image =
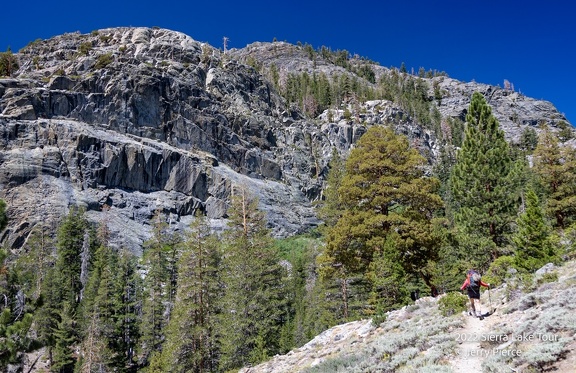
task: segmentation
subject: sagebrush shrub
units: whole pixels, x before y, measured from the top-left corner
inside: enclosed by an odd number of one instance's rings
[[[466,310],[468,301],[467,297],[460,293],[456,292],[449,292],[443,297],[438,301],[440,313],[444,316],[449,316],[460,313]]]

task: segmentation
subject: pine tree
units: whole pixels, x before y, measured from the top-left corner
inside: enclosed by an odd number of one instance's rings
[[[307,234],[305,235],[276,240],[275,245],[278,249],[282,261],[290,263],[284,294],[288,301],[286,305],[287,322],[283,325],[280,338],[280,345],[281,353],[286,353],[296,347],[302,346],[314,337],[334,324],[331,310],[327,308],[326,297],[327,291],[321,287],[318,279],[315,262],[317,256],[324,244],[324,240],[314,235]]]
[[[135,363],[134,359],[139,337],[139,321],[137,313],[139,305],[142,299],[142,287],[140,274],[137,269],[137,260],[135,255],[123,249],[118,255],[118,275],[115,279],[115,287],[120,298],[117,298],[118,306],[118,314],[115,320],[120,336],[116,341],[116,348],[123,361],[130,371],[132,370]]]
[[[78,332],[76,322],[77,311],[83,289],[81,278],[82,266],[82,253],[93,249],[96,243],[91,230],[82,210],[77,208],[72,208],[61,224],[57,232],[56,259],[54,266],[47,274],[42,284],[41,296],[42,306],[34,315],[35,323],[38,327],[39,340],[48,348],[52,363],[51,370],[56,371],[71,371],[74,367],[74,355],[72,349],[74,344],[78,342]]]
[[[21,274],[21,279],[26,295],[36,302],[40,296],[44,281],[50,269],[54,264],[55,258],[53,254],[55,250],[53,238],[49,235],[49,228],[39,223],[31,232],[22,252],[17,259],[16,264]]]
[[[534,128],[528,127],[522,132],[519,145],[522,150],[528,154],[532,154],[536,147],[538,143],[538,136]]]
[[[406,286],[400,286],[400,284],[406,284],[408,277],[404,268],[400,263],[400,258],[399,251],[395,243],[399,241],[394,233],[388,236],[382,249],[378,251],[370,265],[367,275],[372,283],[373,287],[370,294],[371,298],[371,302],[374,306],[372,313],[377,325],[379,319],[384,316],[385,312],[398,308],[405,304],[409,299],[409,295]]]
[[[24,352],[29,352],[32,342],[28,333],[32,324],[33,316],[29,313],[22,315],[14,315],[10,308],[4,308],[0,314],[0,369],[5,372],[8,371],[8,364],[16,364],[22,362]]]
[[[81,372],[88,372],[106,370],[121,370],[127,366],[122,350],[117,347],[122,338],[122,334],[118,326],[118,320],[122,311],[122,288],[118,288],[116,279],[120,274],[118,266],[118,255],[107,246],[100,246],[94,255],[95,259],[80,310],[81,315],[80,320],[82,339],[81,351],[82,361],[80,365]]]
[[[340,289],[338,285],[335,281],[323,281],[314,270],[308,279],[311,283],[307,285],[307,290],[302,301],[305,305],[305,309],[301,316],[302,320],[301,330],[296,330],[295,341],[296,345],[300,346],[309,341],[322,332],[333,326],[338,324],[338,320],[343,319],[342,315],[338,313],[342,303],[339,298],[340,294]]]
[[[209,224],[205,217],[197,216],[191,226],[191,232],[184,245],[184,251],[180,258],[178,267],[179,275],[176,298],[170,321],[166,329],[166,340],[163,347],[163,366],[165,371],[176,372],[209,372],[217,370],[217,348],[215,327],[217,311],[217,301],[220,291],[220,284],[218,279],[219,255],[219,242],[217,236],[211,233]]]
[[[31,346],[33,341],[29,333],[32,322],[32,316],[28,311],[25,297],[18,282],[19,276],[15,267],[8,264],[8,254],[6,250],[0,248],[0,293],[2,297],[0,304],[0,369],[7,372],[8,364],[17,364],[22,362],[24,352],[28,352]]]
[[[81,279],[82,265],[82,253],[96,246],[92,236],[88,234],[90,228],[82,210],[77,208],[72,208],[60,226],[57,235],[57,257],[55,265],[55,271],[58,277],[59,286],[61,290],[61,302],[66,301],[75,309],[81,298],[81,294],[83,287]]]
[[[140,335],[140,364],[145,365],[149,364],[152,353],[157,352],[159,358],[164,337],[164,329],[169,320],[170,313],[175,295],[175,287],[177,279],[176,257],[177,247],[177,242],[173,235],[169,234],[165,223],[156,223],[154,238],[145,244],[145,251],[142,259],[146,272],[143,284],[143,298],[141,314]]]
[[[480,93],[474,92],[466,117],[467,125],[464,142],[457,156],[457,160],[452,170],[450,182],[455,221],[463,233],[461,245],[472,254],[473,265],[485,266],[489,260],[498,256],[498,250],[508,242],[507,237],[516,214],[519,185],[518,174],[507,142],[496,118],[492,115],[490,107]]]
[[[60,304],[62,308],[57,310],[58,320],[55,329],[53,333],[54,337],[54,346],[52,350],[52,363],[50,368],[51,372],[66,373],[73,372],[75,364],[75,358],[73,349],[73,345],[78,341],[75,306],[75,304],[71,304],[67,301],[65,301]]]
[[[233,197],[229,213],[230,220],[226,238],[226,248],[222,260],[222,278],[224,293],[220,303],[221,311],[218,322],[218,331],[221,348],[220,366],[224,370],[236,368],[261,361],[266,356],[271,356],[279,351],[278,340],[281,326],[285,321],[282,277],[283,271],[271,241],[264,214],[257,207],[257,200],[250,198],[243,189],[240,194]]]
[[[53,362],[52,353],[56,341],[55,334],[59,317],[58,312],[62,306],[60,299],[60,291],[54,267],[47,272],[41,287],[40,302],[41,306],[34,314],[34,323],[37,329],[38,339],[42,345],[47,347],[50,358]]]
[[[519,267],[531,272],[535,271],[545,264],[554,260],[555,255],[553,246],[549,239],[550,229],[546,220],[545,215],[537,195],[531,188],[526,193],[526,206],[525,211],[517,218],[517,230],[513,236],[512,240],[516,248],[516,263]]]
[[[19,66],[18,62],[16,58],[9,47],[8,47],[6,52],[0,52],[0,77],[5,76],[10,76],[18,70]]]
[[[576,157],[571,147],[561,147],[555,134],[545,127],[539,137],[538,144],[534,152],[534,168],[544,189],[547,196],[547,213],[555,219],[555,226],[561,228],[567,227],[576,217]]]
[[[331,227],[334,226],[340,217],[343,211],[343,204],[340,200],[338,192],[345,174],[345,165],[344,161],[341,157],[336,148],[333,148],[331,158],[328,165],[329,171],[326,182],[326,186],[323,192],[324,198],[320,205],[319,216],[327,227]]]
[[[346,176],[339,190],[340,200],[344,202],[346,210],[333,228],[328,232],[326,250],[323,254],[324,264],[321,269],[323,276],[338,276],[342,285],[342,298],[345,303],[348,298],[346,278],[366,274],[375,254],[381,253],[390,234],[395,233],[398,261],[407,272],[420,275],[430,287],[434,287],[430,275],[425,269],[428,262],[437,256],[437,241],[433,235],[432,224],[433,213],[442,206],[442,202],[436,191],[440,185],[436,178],[424,177],[423,168],[426,160],[415,150],[410,148],[406,138],[395,134],[391,129],[380,127],[372,127],[362,136],[346,163]]]

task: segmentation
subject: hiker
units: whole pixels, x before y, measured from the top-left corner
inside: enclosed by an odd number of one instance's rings
[[[479,301],[480,297],[480,286],[483,286],[489,288],[491,285],[483,282],[479,273],[473,269],[472,269],[467,272],[467,276],[465,280],[460,289],[461,290],[467,289],[467,292],[470,300],[471,310],[470,315],[478,317],[482,317],[481,313],[480,308],[476,312],[475,299]]]

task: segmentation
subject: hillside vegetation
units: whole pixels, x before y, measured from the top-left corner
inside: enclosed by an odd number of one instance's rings
[[[275,357],[263,364],[241,370],[242,373],[329,372],[463,372],[471,370],[496,373],[509,371],[526,372],[554,371],[559,372],[572,372],[576,363],[575,334],[576,318],[574,311],[576,263],[570,260],[561,267],[547,266],[529,278],[520,279],[511,270],[507,276],[507,281],[496,288],[482,294],[483,309],[487,312],[491,307],[496,309],[495,313],[483,320],[468,316],[466,312],[460,312],[458,304],[447,300],[445,295],[436,298],[424,297],[409,305],[387,313],[385,321],[375,325],[369,320],[362,320],[336,326],[324,332],[303,346],[285,355]],[[458,293],[448,293],[451,298],[465,297]]]
[[[270,361],[263,371],[280,371],[279,360],[287,371],[458,371],[458,352],[479,350],[475,346],[460,347],[454,333],[465,333],[473,321],[461,314],[466,299],[456,294],[468,269],[476,268],[492,286],[498,313],[486,321],[482,334],[555,336],[556,340],[520,341],[500,346],[503,351],[522,350],[522,357],[497,354],[474,362],[488,372],[508,367],[540,371],[572,361],[574,348],[573,261],[576,254],[576,160],[572,128],[550,103],[531,99],[511,89],[455,81],[442,73],[382,67],[372,61],[340,51],[283,43],[256,43],[239,50],[222,51],[178,33],[162,29],[120,28],[95,31],[88,35],[68,34],[30,44],[17,54],[5,54],[18,62],[0,81],[0,128],[2,135],[0,165],[1,280],[0,285],[0,365],[3,370],[70,372],[228,372]],[[562,267],[549,273],[533,275],[546,264]]]

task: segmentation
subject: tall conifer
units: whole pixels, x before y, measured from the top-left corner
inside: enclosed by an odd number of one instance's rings
[[[245,190],[233,197],[229,212],[230,220],[226,238],[226,247],[222,260],[222,280],[224,288],[224,294],[221,301],[221,312],[219,316],[218,329],[221,348],[221,368],[227,370],[262,361],[267,356],[271,356],[279,351],[279,342],[280,328],[285,321],[282,277],[283,271],[276,251],[273,246],[266,224],[265,214],[257,209],[257,200],[249,197]]]
[[[548,214],[555,219],[554,225],[560,228],[564,228],[576,219],[576,158],[574,151],[571,147],[561,147],[558,140],[557,136],[545,127],[539,137],[538,143],[534,153],[534,168],[545,191],[547,198],[547,205],[546,209]]]
[[[57,236],[57,256],[55,267],[59,288],[61,291],[61,300],[69,303],[75,310],[77,305],[80,301],[81,293],[83,286],[81,279],[82,263],[82,252],[96,247],[93,235],[87,234],[90,229],[89,225],[84,216],[84,210],[77,208],[72,208],[64,220],[59,228]]]
[[[461,242],[464,249],[472,254],[470,258],[477,265],[486,265],[490,259],[498,256],[498,250],[508,242],[507,235],[509,233],[517,211],[518,189],[518,174],[507,142],[496,118],[492,115],[490,107],[482,95],[476,91],[472,97],[466,117],[467,125],[463,144],[451,173],[450,182],[455,221],[462,233]]]
[[[184,250],[180,258],[178,268],[179,278],[174,308],[166,332],[166,340],[163,347],[163,366],[166,371],[175,372],[211,372],[217,370],[217,350],[216,331],[217,299],[220,292],[220,284],[218,279],[219,255],[219,241],[215,234],[211,233],[209,225],[205,217],[197,216],[191,226],[191,232],[184,244]]]
[[[139,330],[140,334],[139,343],[139,365],[152,365],[151,357],[155,358],[154,365],[157,367],[161,358],[162,344],[165,339],[165,328],[169,321],[176,293],[178,252],[180,241],[180,237],[169,229],[169,224],[161,220],[161,215],[157,214],[154,229],[154,235],[150,241],[146,242],[142,262],[145,274],[142,286],[142,301]]]
[[[535,271],[545,264],[555,259],[554,248],[549,238],[550,229],[538,197],[532,189],[528,189],[526,193],[526,206],[524,212],[517,218],[517,232],[513,235],[512,240],[516,248],[516,262],[519,268],[523,268],[531,272]]]
[[[125,269],[120,266],[121,262],[118,253],[106,246],[101,246],[94,255],[94,261],[80,310],[81,318],[79,322],[82,337],[80,369],[83,372],[102,371],[124,371],[131,365],[130,356],[126,351],[125,340],[124,320],[126,309],[124,293],[125,289],[123,278]]]
[[[74,358],[73,347],[78,341],[77,311],[83,289],[83,284],[81,280],[82,262],[82,252],[88,252],[96,247],[96,241],[88,223],[84,216],[84,210],[77,208],[71,208],[68,215],[64,219],[57,232],[56,259],[53,269],[48,272],[42,284],[41,296],[44,302],[41,308],[34,314],[35,322],[38,327],[39,338],[48,348],[51,359],[53,371],[68,371],[74,367]]]
[[[326,250],[320,259],[322,277],[331,276],[340,279],[344,309],[348,308],[349,290],[347,278],[365,274],[369,270],[378,272],[378,268],[370,267],[375,255],[384,255],[387,241],[394,232],[394,260],[398,262],[406,272],[421,276],[428,285],[433,287],[432,279],[426,269],[426,264],[437,256],[437,241],[433,234],[432,225],[433,213],[443,205],[437,192],[440,183],[436,178],[424,177],[425,160],[415,149],[411,149],[406,138],[395,134],[391,129],[382,127],[372,127],[362,136],[346,163],[346,175],[339,189],[339,197],[346,209],[336,224],[328,233]]]

